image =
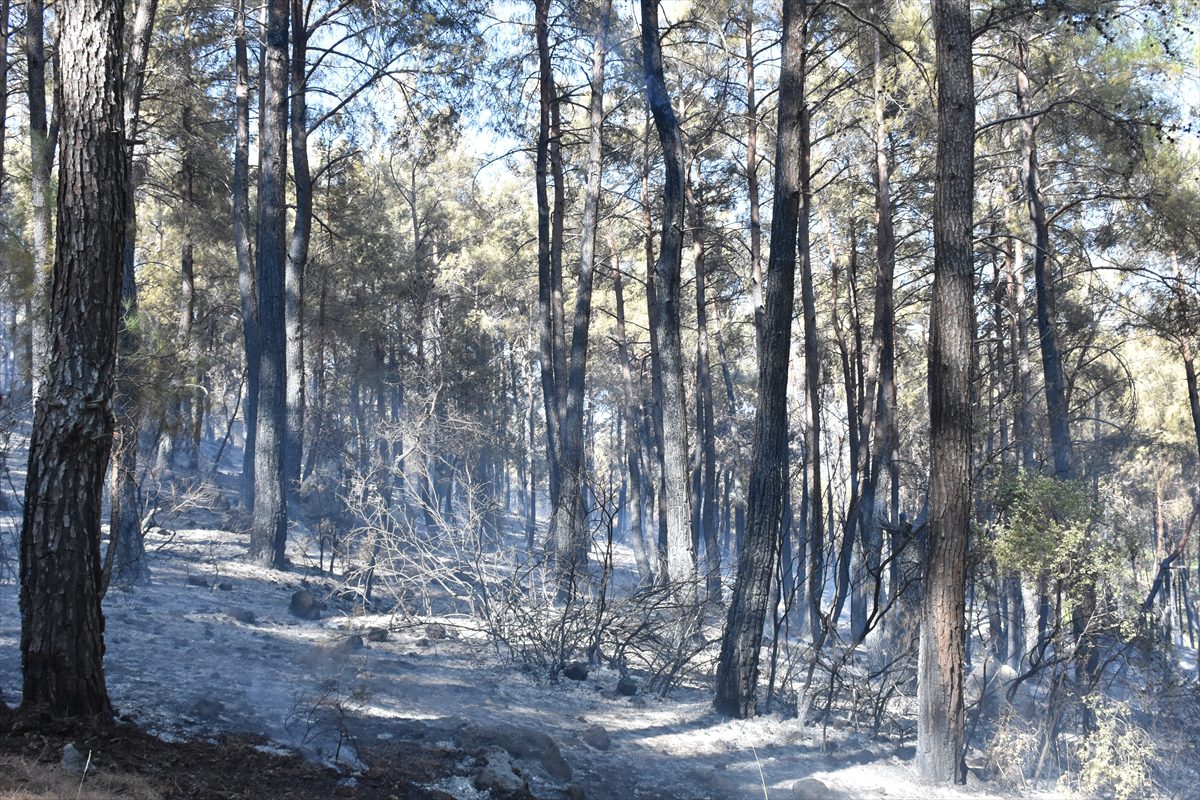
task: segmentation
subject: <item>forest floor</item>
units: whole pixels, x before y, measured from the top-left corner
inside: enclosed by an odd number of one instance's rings
[[[151,787],[146,797],[210,798],[427,797],[468,799],[485,797],[586,798],[593,800],[736,800],[740,798],[998,798],[975,779],[965,787],[929,788],[915,781],[912,742],[873,741],[846,728],[814,728],[777,715],[733,722],[715,715],[706,685],[683,685],[664,697],[642,692],[627,697],[615,691],[619,675],[608,669],[592,669],[584,680],[554,679],[501,657],[493,643],[446,617],[402,625],[386,615],[365,616],[350,603],[338,603],[333,581],[308,571],[275,572],[247,563],[245,536],[221,529],[221,513],[194,507],[151,532],[147,540],[152,582],[131,590],[112,589],[105,600],[108,690],[123,724],[107,731],[69,731],[17,716],[0,725],[0,798],[51,797],[57,794],[4,794],[29,763],[58,761],[67,742],[91,758],[101,773],[141,775]],[[19,615],[16,584],[10,571],[0,585],[0,689],[11,704],[19,698]],[[303,588],[330,602],[319,620],[301,620],[288,611],[293,594]],[[0,530],[11,571],[15,522],[11,514]]]

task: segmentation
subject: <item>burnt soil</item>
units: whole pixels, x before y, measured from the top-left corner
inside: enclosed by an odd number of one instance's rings
[[[421,786],[452,775],[467,775],[478,754],[417,741],[396,742],[362,754],[371,768],[354,778],[354,785],[341,784],[345,776],[294,755],[282,755],[259,749],[267,740],[243,736],[225,736],[212,740],[165,742],[127,723],[68,722],[33,713],[0,710],[0,754],[18,756],[48,764],[59,764],[65,744],[73,743],[83,756],[91,755],[91,769],[116,774],[133,774],[148,780],[164,799],[221,800],[284,798],[291,800],[326,800],[343,796],[369,800],[454,800],[450,794]]]

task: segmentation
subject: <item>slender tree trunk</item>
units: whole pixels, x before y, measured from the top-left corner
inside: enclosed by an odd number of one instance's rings
[[[703,210],[695,195],[690,177],[686,189],[687,210],[692,239],[691,257],[695,279],[696,312],[697,324],[695,397],[697,442],[695,466],[693,470],[693,547],[697,549],[703,543],[705,554],[705,578],[706,596],[712,602],[720,601],[721,592],[721,556],[717,534],[717,492],[715,430],[709,340],[707,284],[705,257]]]
[[[929,386],[931,416],[929,521],[924,573],[918,672],[918,721],[917,766],[919,777],[927,783],[947,783],[963,780],[963,703],[966,555],[971,504],[972,347],[975,331],[973,261],[974,144],[975,112],[970,4],[967,0],[940,0],[934,9],[938,122],[934,209],[934,281],[930,323]]]
[[[268,0],[259,139],[258,219],[255,269],[259,342],[260,384],[255,459],[255,497],[250,546],[251,556],[260,563],[280,569],[286,567],[287,511],[285,495],[284,451],[287,427],[286,401],[285,326],[286,168],[288,101],[288,42],[289,0]]]
[[[679,123],[666,88],[658,20],[658,0],[641,0],[643,64],[646,80],[647,99],[657,128],[664,159],[664,204],[660,250],[654,273],[655,303],[657,307],[654,323],[658,333],[662,371],[663,456],[667,542],[667,576],[670,583],[680,589],[687,601],[693,600],[696,560],[691,535],[691,501],[688,474],[688,445],[681,336],[681,269],[685,203],[684,149]]]
[[[140,105],[145,83],[147,58],[157,7],[157,0],[139,0],[135,8],[124,75],[123,117],[127,136],[125,161],[126,185],[121,304],[118,343],[117,379],[114,406],[116,429],[110,490],[110,548],[114,548],[111,572],[105,576],[105,588],[113,578],[122,586],[143,584],[149,580],[139,509],[137,476],[138,442],[140,415],[139,379],[133,357],[139,344],[129,324],[139,313],[135,268],[136,244],[136,202],[137,174],[134,164],[134,152],[137,141]]]
[[[652,548],[647,548],[645,527],[646,501],[641,460],[641,420],[640,406],[632,375],[632,358],[626,330],[623,278],[617,253],[613,250],[613,266],[615,301],[615,332],[622,375],[623,403],[622,415],[625,428],[624,436],[625,456],[628,477],[630,514],[629,538],[634,552],[636,566],[642,583],[649,584],[653,578]]]
[[[851,343],[841,319],[840,306],[840,282],[842,259],[835,242],[831,216],[826,211],[824,215],[831,271],[831,322],[840,357],[847,418],[849,511],[845,516],[838,558],[835,598],[832,606],[831,620],[840,619],[847,596],[851,599],[852,634],[856,640],[866,625],[865,571],[860,563],[852,576],[855,538],[859,521],[859,491],[869,465],[865,464],[866,438],[862,434],[863,420],[868,414],[863,401],[861,359]],[[853,307],[856,298],[852,273],[856,271],[856,245],[852,243],[847,274],[848,295],[850,302],[850,326],[855,328],[856,318]],[[830,533],[834,530],[831,512]]]
[[[31,165],[31,189],[30,210],[31,232],[31,273],[27,276],[32,298],[27,316],[30,327],[26,347],[30,370],[30,395],[36,395],[44,375],[49,345],[43,313],[47,296],[47,275],[50,268],[51,222],[51,174],[53,154],[47,121],[44,0],[26,0],[25,41],[27,102]]]
[[[739,548],[737,577],[726,622],[717,669],[716,710],[741,719],[755,714],[759,658],[774,567],[777,560],[787,481],[787,391],[793,311],[798,222],[803,203],[804,185],[801,179],[804,144],[805,43],[806,11],[804,0],[785,0],[783,7],[783,35],[778,128],[775,164],[775,194],[773,203],[763,346],[759,362],[759,401],[756,413],[753,454],[747,506],[748,513],[745,543]]]
[[[1037,322],[1040,341],[1045,393],[1055,477],[1062,481],[1075,480],[1074,461],[1064,377],[1055,319],[1055,290],[1050,259],[1049,224],[1041,191],[1036,140],[1037,119],[1031,115],[1031,101],[1026,62],[1026,44],[1018,36],[1016,46],[1018,112],[1022,115],[1020,122],[1022,153],[1022,181],[1035,234],[1034,271]],[[1081,594],[1078,602],[1072,605],[1072,629],[1077,641],[1076,650],[1077,675],[1080,682],[1093,679],[1099,659],[1091,627],[1096,605],[1094,574],[1082,573],[1078,584]]]
[[[195,272],[192,216],[193,212],[194,167],[191,156],[193,130],[191,105],[186,102],[181,107],[181,153],[179,175],[181,231],[180,264],[180,286],[177,337],[183,372],[179,377],[190,384],[197,378],[189,370],[199,349],[193,335],[195,316]],[[174,467],[180,450],[185,451],[190,463],[192,456],[191,443],[188,436],[193,409],[194,389],[184,386],[170,420],[160,452],[164,466],[169,469]],[[190,64],[184,64],[185,79],[190,81]]]
[[[756,351],[760,358],[763,334],[764,293],[761,252],[761,224],[757,145],[758,139],[758,106],[755,67],[754,32],[755,15],[754,0],[746,0],[745,13],[745,44],[744,57],[747,123],[746,158],[746,172],[749,213],[749,239],[752,293],[754,310]]]
[[[1194,362],[1194,356],[1190,341],[1186,337],[1181,339],[1181,354],[1185,370],[1189,402],[1189,408],[1198,449],[1200,453],[1200,392],[1197,388],[1197,375]]]
[[[1061,480],[1071,480],[1073,476],[1073,457],[1061,356],[1054,317],[1055,300],[1050,261],[1049,226],[1041,193],[1035,135],[1037,126],[1035,119],[1028,116],[1020,120],[1022,155],[1022,179],[1035,236],[1034,269],[1037,317],[1052,451],[1056,476]],[[1025,44],[1019,38],[1016,45],[1018,112],[1026,116],[1031,113],[1028,78],[1025,68]]]
[[[649,425],[644,422],[647,456],[646,465],[654,464],[654,470],[647,469],[647,480],[654,483],[655,510],[658,532],[656,539],[656,567],[663,583],[668,582],[665,471],[663,460],[663,417],[662,413],[663,379],[658,319],[659,309],[654,277],[654,234],[649,189],[650,108],[647,102],[643,144],[641,186],[642,228],[646,277],[645,290],[650,347],[650,386]],[[652,481],[656,470],[658,481]]]
[[[587,516],[584,501],[585,468],[584,459],[583,420],[587,358],[591,319],[592,289],[596,258],[596,246],[603,172],[602,147],[603,143],[605,62],[611,10],[611,0],[606,0],[600,11],[593,47],[591,91],[589,106],[589,159],[583,211],[581,252],[573,318],[569,371],[566,377],[566,404],[559,459],[562,483],[550,524],[555,544],[560,592],[569,592],[579,570],[586,564],[588,547]]]
[[[567,377],[557,371],[555,293],[553,261],[554,229],[549,193],[552,108],[557,102],[550,56],[549,33],[549,0],[535,0],[535,35],[539,65],[539,122],[535,164],[535,177],[538,214],[538,267],[541,383],[546,421],[546,454],[548,483],[551,507],[557,507],[562,478],[558,455],[561,445],[563,418],[558,386]]]
[[[825,586],[825,553],[826,541],[822,471],[820,338],[817,329],[815,290],[811,262],[809,225],[811,212],[810,165],[811,150],[809,110],[805,102],[800,109],[800,181],[801,203],[798,222],[797,255],[800,270],[804,333],[805,385],[807,395],[805,437],[805,446],[809,468],[809,527],[806,532],[809,564],[808,583],[809,623],[814,645],[819,650],[827,634],[821,608]]]
[[[287,423],[284,461],[285,479],[290,490],[294,490],[299,481],[302,458],[305,404],[303,317],[304,309],[304,283],[310,245],[313,211],[313,183],[309,166],[306,93],[307,85],[306,55],[309,32],[306,10],[310,7],[300,0],[290,0],[292,36],[290,118],[293,177],[295,188],[295,218],[287,253],[285,277],[286,389]]]
[[[879,485],[886,468],[888,474],[894,469],[898,445],[898,432],[896,424],[895,333],[894,279],[895,271],[895,240],[888,154],[880,38],[877,32],[873,38],[873,64],[876,239],[876,271],[873,320],[865,390],[868,399],[875,392],[872,425],[873,432],[866,477],[860,502],[860,533],[866,560],[866,569],[876,584],[875,601],[878,605],[882,546],[880,522],[887,514],[886,503],[879,500]],[[864,431],[869,415],[863,414]]]
[[[245,400],[243,404],[244,442],[240,500],[244,513],[251,514],[254,508],[255,474],[255,460],[260,382],[259,344],[256,283],[250,242],[249,199],[249,78],[244,0],[237,0],[235,15],[235,142],[232,191],[233,233],[237,264],[246,375]]]
[[[55,260],[51,281],[49,328],[53,333],[44,389],[37,404],[31,438],[21,539],[20,592],[24,705],[67,716],[108,716],[112,711],[104,681],[100,546],[102,489],[113,439],[114,420],[111,412],[121,297],[127,175],[121,67],[124,5],[116,0],[62,0],[58,7],[61,55],[56,77],[72,76],[59,87],[64,103]]]

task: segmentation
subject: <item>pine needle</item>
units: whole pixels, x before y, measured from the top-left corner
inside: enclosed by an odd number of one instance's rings
[[[76,796],[76,800],[80,800],[84,783],[92,758],[92,752],[90,749],[88,755],[85,765]]]
[[[760,783],[762,788],[764,800],[769,800],[769,797],[764,773],[756,749],[751,745],[752,754],[753,753],[760,776]]]

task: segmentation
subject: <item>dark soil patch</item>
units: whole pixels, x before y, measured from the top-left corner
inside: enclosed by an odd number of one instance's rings
[[[72,742],[85,757],[91,753],[92,768],[104,773],[142,776],[167,800],[260,800],[266,798],[287,798],[291,800],[326,800],[343,797],[371,800],[446,800],[451,795],[421,786],[455,774],[464,774],[463,765],[471,766],[472,754],[427,743],[403,741],[360,754],[372,768],[348,782],[347,776],[309,762],[297,755],[280,755],[255,748],[266,741],[249,736],[223,736],[213,741],[164,742],[129,724],[85,724],[64,722],[29,713],[0,711],[0,753],[46,763],[59,764],[65,744]]]

